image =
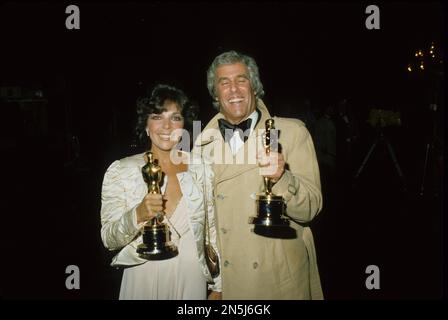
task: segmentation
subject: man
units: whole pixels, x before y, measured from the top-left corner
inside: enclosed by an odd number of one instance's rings
[[[261,99],[264,93],[255,61],[250,57],[230,50],[215,58],[207,73],[209,91],[214,100],[214,104],[220,111],[208,124],[195,142],[195,152],[202,152],[203,157],[213,159],[214,183],[214,199],[216,207],[218,240],[220,250],[222,281],[222,299],[323,299],[317,266],[313,238],[310,229],[306,225],[321,211],[322,201],[319,171],[312,139],[303,122],[293,119],[274,117],[275,127],[280,131],[278,141],[281,148],[279,153],[272,151],[268,157],[264,152],[258,152],[252,147],[261,141],[265,126],[265,122],[271,115]],[[296,238],[284,239],[264,237],[253,232],[254,225],[249,224],[249,218],[256,215],[256,194],[265,189],[261,173],[271,179],[274,184],[272,190],[274,194],[283,196],[287,206],[286,212],[290,219],[290,224],[296,234]],[[228,130],[238,123],[246,134],[242,137],[239,130]],[[250,161],[256,157],[257,161]]]

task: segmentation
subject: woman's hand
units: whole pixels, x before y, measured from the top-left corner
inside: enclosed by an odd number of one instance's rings
[[[137,217],[137,224],[144,222],[151,219],[151,218],[155,217],[158,212],[163,212],[163,199],[161,194],[147,194],[140,204],[136,209]]]
[[[209,295],[208,296],[208,300],[222,300],[222,294],[221,292],[211,291]]]

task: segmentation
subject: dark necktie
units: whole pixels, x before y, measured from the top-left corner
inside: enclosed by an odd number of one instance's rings
[[[219,128],[224,139],[227,143],[230,140],[233,135],[236,129],[239,134],[242,141],[246,142],[248,135],[244,135],[245,131],[250,128],[252,122],[252,118],[249,118],[235,125],[222,118],[218,120]]]

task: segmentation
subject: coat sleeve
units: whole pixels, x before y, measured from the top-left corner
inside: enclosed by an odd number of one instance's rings
[[[292,122],[288,130],[288,141],[293,142],[286,145],[282,145],[285,148],[281,151],[284,156],[287,165],[284,173],[280,180],[272,188],[273,193],[283,196],[286,202],[287,207],[286,212],[289,217],[300,223],[308,223],[322,210],[322,198],[319,169],[312,139],[310,133],[303,124]],[[282,139],[280,138],[280,144]]]
[[[136,206],[132,208],[127,207],[125,182],[123,179],[123,170],[120,165],[120,161],[118,160],[110,165],[105,174],[102,187],[101,202],[101,236],[104,246],[110,250],[117,250],[129,244],[138,234],[139,230],[139,226],[137,225]]]

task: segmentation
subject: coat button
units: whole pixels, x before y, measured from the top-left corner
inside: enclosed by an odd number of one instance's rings
[[[253,267],[255,270],[258,266],[258,263],[256,262],[253,263]]]
[[[223,228],[221,228],[222,233],[225,234],[227,233],[227,229]]]
[[[297,192],[297,188],[294,186],[296,185],[290,184],[288,186],[288,192],[293,195],[296,195]]]
[[[222,200],[226,197],[222,194],[218,194],[217,197],[219,200]]]
[[[225,260],[224,265],[224,267],[227,267],[229,265],[229,261]]]

